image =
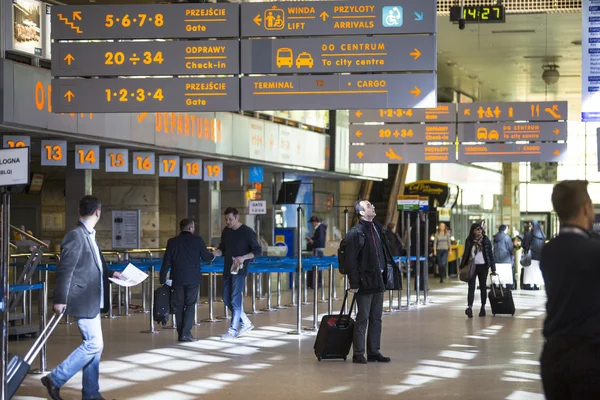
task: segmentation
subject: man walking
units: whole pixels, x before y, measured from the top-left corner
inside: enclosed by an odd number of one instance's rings
[[[194,235],[195,227],[194,220],[184,219],[180,223],[180,229],[181,233],[177,236],[168,240],[160,273],[160,283],[165,284],[169,268],[173,291],[172,300],[179,342],[191,342],[196,340],[191,334],[192,322],[193,322],[201,277],[200,260],[211,261],[215,258],[208,250],[204,241],[200,236]]]
[[[355,293],[358,312],[354,330],[353,351],[354,349],[353,362],[363,364],[369,362],[390,362],[391,358],[383,356],[380,352],[384,290],[398,290],[400,283],[400,272],[392,257],[390,249],[381,224],[373,219],[376,215],[374,206],[368,200],[360,200],[355,203],[355,213],[360,219],[358,224],[348,231],[346,238],[346,259],[351,292]],[[368,326],[367,343],[367,358],[364,357],[365,343],[365,336]]]
[[[559,182],[553,189],[551,201],[560,221],[559,235],[544,246],[541,252],[541,266],[547,297],[546,309],[547,315],[542,332],[546,340],[541,357],[541,373],[545,395],[548,400],[585,400],[600,399],[600,348],[599,344],[600,330],[600,294],[598,287],[600,280],[600,247],[597,240],[590,235],[595,217],[594,207],[587,191],[588,181],[571,181]]]
[[[78,319],[77,323],[84,342],[49,374],[41,379],[42,383],[46,388],[51,399],[61,399],[59,389],[79,371],[83,370],[82,389],[82,398],[86,400],[103,399],[99,390],[99,367],[103,346],[100,312],[106,312],[109,302],[109,277],[119,278],[120,273],[109,270],[96,242],[94,229],[101,215],[101,202],[97,197],[85,196],[79,202],[80,221],[77,226],[66,235],[61,245],[60,260],[56,269],[56,285],[54,295],[54,312],[60,314],[66,307],[66,314]]]
[[[222,340],[235,338],[255,328],[243,310],[242,292],[247,274],[249,260],[262,255],[262,249],[258,241],[255,231],[240,222],[238,210],[229,206],[224,212],[226,227],[222,233],[220,245],[214,254],[218,256],[224,255],[223,288],[223,301],[232,313],[231,325],[227,332],[220,339]]]

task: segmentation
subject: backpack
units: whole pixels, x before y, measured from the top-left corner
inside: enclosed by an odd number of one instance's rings
[[[348,272],[346,261],[346,246],[347,242],[345,238],[340,241],[340,243],[337,254],[338,254],[338,260],[339,272],[345,276]],[[362,232],[359,232],[359,244],[361,249],[364,247],[366,238]]]

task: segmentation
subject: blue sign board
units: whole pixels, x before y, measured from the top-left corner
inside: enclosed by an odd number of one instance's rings
[[[264,167],[258,166],[251,166],[249,170],[249,182],[252,183],[263,183],[264,179]]]
[[[600,0],[583,0],[582,7],[582,109],[582,120],[587,122],[600,121]]]

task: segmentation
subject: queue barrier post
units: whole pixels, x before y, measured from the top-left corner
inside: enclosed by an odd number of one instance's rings
[[[140,333],[146,333],[155,334],[160,333],[154,329],[154,320],[153,322],[154,314],[154,303],[155,281],[155,269],[154,265],[151,265],[149,271],[149,283],[150,289],[149,308],[149,318],[148,316],[149,324],[149,329],[147,330],[140,331]]]

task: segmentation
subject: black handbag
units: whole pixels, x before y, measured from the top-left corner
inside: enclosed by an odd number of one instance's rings
[[[472,278],[474,276],[475,272],[476,264],[475,266],[474,258],[472,258],[468,261],[460,268],[459,273],[459,279],[464,282],[469,282]]]

